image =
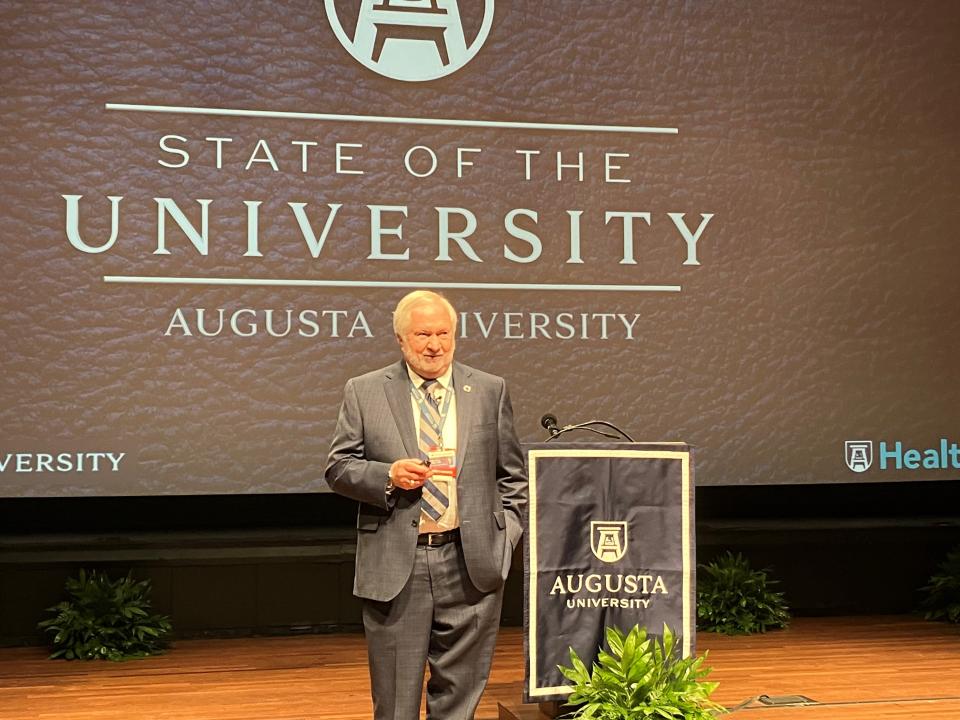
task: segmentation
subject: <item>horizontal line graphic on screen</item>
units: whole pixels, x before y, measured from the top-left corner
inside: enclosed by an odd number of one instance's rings
[[[578,124],[464,119],[375,116],[240,109],[116,103],[105,103],[106,109],[133,112],[274,118],[367,123],[419,125],[561,131],[678,135],[679,129],[674,127],[601,125],[595,124]]]
[[[292,286],[382,288],[422,288],[524,290],[559,291],[638,292],[681,292],[681,285],[620,285],[598,284],[561,284],[474,282],[396,281],[332,280],[251,278],[221,278],[142,276],[103,276],[104,283],[150,284],[231,285],[254,286]]]

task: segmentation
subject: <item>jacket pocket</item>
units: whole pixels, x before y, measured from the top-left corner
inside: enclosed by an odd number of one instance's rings
[[[380,517],[372,515],[359,514],[357,520],[357,530],[360,531],[374,532],[379,528],[380,522]]]

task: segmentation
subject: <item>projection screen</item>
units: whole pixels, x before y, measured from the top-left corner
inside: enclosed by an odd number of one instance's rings
[[[960,5],[879,0],[730,2],[412,0],[224,2],[3,2],[0,268],[3,280],[0,496],[48,496],[322,492],[322,472],[344,382],[399,358],[390,310],[410,288],[439,287],[459,310],[457,359],[507,378],[522,440],[541,440],[540,415],[550,411],[564,424],[602,418],[645,441],[684,441],[694,445],[700,485],[937,480],[960,478],[958,342],[958,50]]]

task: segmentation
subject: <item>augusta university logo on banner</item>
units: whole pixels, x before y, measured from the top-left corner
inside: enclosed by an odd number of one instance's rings
[[[628,629],[639,623],[656,635],[665,623],[682,637],[684,654],[692,652],[694,635],[693,570],[695,563],[692,529],[692,478],[689,447],[681,444],[658,445],[610,443],[588,448],[584,442],[560,445],[528,446],[530,505],[525,536],[525,589],[527,644],[525,696],[529,702],[562,699],[571,691],[556,665],[568,662],[571,646],[586,661],[594,657],[610,625]]]
[[[591,548],[594,555],[600,560],[607,563],[615,563],[623,557],[627,548],[627,523],[623,521],[591,521]]]
[[[426,81],[444,77],[460,69],[476,56],[489,34],[494,12],[494,0],[483,0],[483,15],[479,30],[470,38],[461,17],[461,4],[477,3],[482,0],[360,0],[355,16],[347,18],[348,9],[336,0],[325,0],[325,9],[334,34],[351,56],[370,70],[389,78],[406,81]],[[351,38],[345,28],[355,19],[355,28]]]

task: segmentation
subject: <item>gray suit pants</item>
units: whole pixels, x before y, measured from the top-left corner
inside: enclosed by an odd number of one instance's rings
[[[427,718],[434,720],[472,720],[488,678],[498,628],[504,586],[489,594],[478,591],[469,580],[460,543],[455,542],[432,548],[418,546],[412,575],[397,597],[387,602],[363,600],[363,619],[368,648],[375,720],[416,720],[419,715],[425,667],[429,666],[429,679],[427,683]]]

